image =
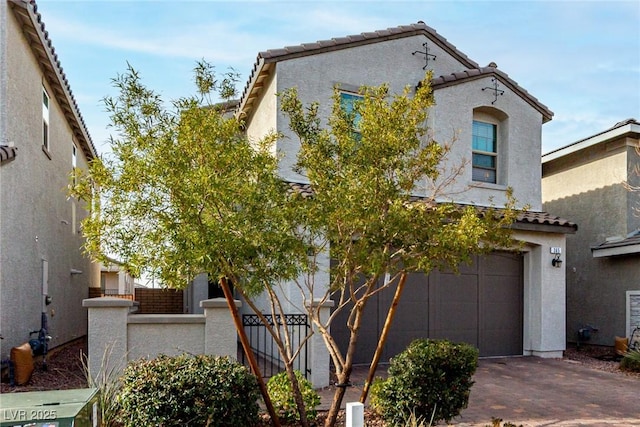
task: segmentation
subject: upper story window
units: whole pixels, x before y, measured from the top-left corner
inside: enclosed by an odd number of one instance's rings
[[[497,137],[497,127],[495,124],[474,120],[472,132],[472,180],[475,181],[490,183],[497,183],[497,176],[498,154],[497,148],[498,144]]]
[[[71,157],[72,168],[73,184],[75,185],[77,182],[76,176],[77,162],[77,154],[78,150],[76,144],[72,142],[72,159]]]
[[[353,122],[352,124],[354,132],[359,133],[359,126],[361,119],[361,115],[355,112],[355,104],[364,98],[360,95],[355,94],[347,92],[340,92],[340,101],[342,110],[348,114],[353,116]]]
[[[49,151],[50,147],[49,140],[49,115],[50,117],[49,111],[50,99],[48,94],[45,88],[43,86],[42,91],[42,113],[43,131],[42,138],[43,136],[42,142],[43,148]]]

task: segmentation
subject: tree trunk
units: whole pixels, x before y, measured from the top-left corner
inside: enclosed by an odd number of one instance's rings
[[[282,321],[286,317],[278,298],[271,288],[267,287],[268,292],[271,305],[271,313],[273,320],[273,325],[271,325],[264,315],[247,295],[240,289],[238,289],[246,302],[263,323],[268,332],[276,344],[279,353],[284,363],[287,376],[292,386],[292,391],[298,412],[300,416],[302,427],[309,427],[307,419],[307,415],[305,403],[301,392],[299,382],[294,372],[292,356],[288,353],[287,349],[292,349],[290,334],[285,321],[284,328],[280,329]],[[281,330],[286,342],[284,344],[282,339]],[[282,320],[277,321],[278,317]],[[278,309],[276,311],[276,304]]]
[[[246,354],[253,372],[256,376],[262,396],[273,425],[275,427],[280,427],[280,421],[274,409],[267,390],[265,383],[250,345],[239,317],[238,311],[226,279],[223,277],[220,281],[221,288],[222,288],[239,336],[245,353]]]
[[[327,414],[327,418],[325,420],[325,427],[331,427],[335,426],[337,419],[346,390],[349,385],[348,385],[352,369],[352,363],[348,363],[348,367],[345,363],[345,368],[342,375],[338,375],[338,381],[332,402],[331,406]]]
[[[307,418],[306,408],[303,400],[298,381],[295,375],[293,367],[291,363],[285,365],[286,372],[292,387],[292,391],[294,398],[300,417],[300,425],[303,427],[309,427],[309,422]]]
[[[364,404],[366,400],[372,382],[388,335],[404,286],[407,277],[407,273],[403,271],[399,280],[395,294],[387,315],[370,367],[367,379],[364,384],[361,396],[359,401]]]
[[[364,309],[367,298],[362,299],[360,304],[356,303],[353,309],[357,310],[350,336],[349,345],[346,354],[344,365],[341,373],[337,375],[338,382],[332,403],[327,415],[325,422],[325,427],[330,427],[335,425],[347,387],[350,386],[349,382],[353,364],[353,356],[355,353],[357,340],[362,319],[362,313]]]

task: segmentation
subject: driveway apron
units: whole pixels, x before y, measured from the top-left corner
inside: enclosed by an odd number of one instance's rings
[[[468,407],[449,424],[461,427],[482,427],[490,425],[493,417],[524,427],[551,426],[558,427],[595,426],[640,427],[640,378],[596,370],[566,359],[544,359],[536,357],[503,358],[481,359],[474,378],[475,383],[472,388]],[[357,400],[366,375],[366,368],[355,368],[352,378],[353,387],[348,390],[346,402]],[[321,392],[323,406],[329,406],[333,392],[331,387]],[[386,366],[379,369],[380,376],[386,376]]]

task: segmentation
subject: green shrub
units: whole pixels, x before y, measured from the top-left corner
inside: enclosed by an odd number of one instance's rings
[[[205,355],[192,356],[184,355],[172,357],[162,355],[153,360],[139,360],[128,365],[122,377],[123,388],[119,396],[121,422],[126,426],[209,426],[213,427],[232,426],[248,426],[256,424],[258,420],[258,405],[259,391],[256,379],[245,367],[226,357],[217,357]]]
[[[391,360],[388,379],[375,381],[371,390],[371,406],[391,425],[401,425],[411,416],[436,423],[441,420],[449,421],[467,407],[470,390],[473,383],[472,377],[477,367],[478,351],[470,345],[452,343],[446,340],[434,340],[423,339],[413,341],[407,349]]]
[[[300,421],[300,416],[293,395],[291,383],[285,372],[282,372],[270,378],[267,384],[268,393],[275,410],[282,421],[287,422]],[[317,414],[316,408],[320,403],[320,397],[311,384],[297,369],[295,373],[301,392],[306,411],[307,419],[311,421],[315,419]]]
[[[620,363],[620,368],[623,370],[635,372],[640,372],[640,350],[629,350],[624,356]]]

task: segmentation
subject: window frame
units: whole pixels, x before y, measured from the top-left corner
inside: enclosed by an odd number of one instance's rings
[[[493,184],[498,184],[499,181],[498,176],[499,157],[498,148],[498,137],[499,133],[498,124],[473,118],[472,123],[472,177],[472,181],[476,183]],[[482,150],[476,147],[476,138],[482,138],[483,136],[476,134],[476,123],[487,127],[491,127],[492,131],[492,138],[490,142],[493,146],[493,151]],[[493,166],[491,166],[476,164],[476,156],[481,156],[492,160]],[[484,175],[486,179],[478,179],[476,175],[477,170]]]
[[[77,183],[77,173],[76,175],[77,167],[77,158],[78,148],[74,141],[73,143],[72,141],[72,155],[71,162],[72,170],[73,184],[76,185]]]
[[[345,113],[350,114],[354,114],[352,126],[353,126],[353,132],[358,135],[361,135],[359,124],[362,118],[360,114],[353,112],[355,102],[364,100],[364,96],[356,92],[341,89],[339,90],[340,100],[340,104],[341,108]]]
[[[42,85],[42,148],[46,155],[50,158],[50,111],[51,99],[45,87]]]

